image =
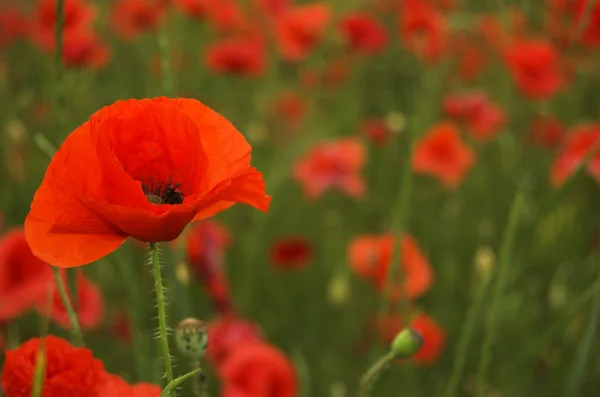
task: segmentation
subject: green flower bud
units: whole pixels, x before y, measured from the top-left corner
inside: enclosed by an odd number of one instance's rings
[[[178,350],[184,355],[191,360],[198,360],[204,356],[208,343],[208,337],[205,325],[202,321],[194,318],[188,318],[181,321],[177,326],[175,332],[175,339]]]
[[[423,338],[421,334],[417,331],[409,327],[403,329],[397,334],[392,342],[391,348],[391,352],[397,357],[407,358],[417,353],[423,344]]]

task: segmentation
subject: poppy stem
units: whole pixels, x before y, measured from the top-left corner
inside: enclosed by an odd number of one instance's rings
[[[164,95],[168,96],[172,96],[174,93],[174,87],[173,76],[171,68],[171,61],[170,48],[168,35],[167,20],[166,16],[162,27],[158,33],[158,44],[160,53],[163,78],[163,85]]]
[[[56,267],[52,267],[53,272],[55,281],[61,300],[66,311],[71,324],[71,337],[73,345],[78,346],[83,346],[83,338],[81,329],[78,320],[77,315],[73,307],[70,299],[66,289],[64,281],[60,273],[60,269]]]
[[[149,245],[151,258],[150,259],[152,266],[155,283],[155,289],[157,298],[157,302],[159,326],[159,333],[160,343],[165,369],[167,381],[169,383],[173,381],[173,373],[169,346],[167,333],[166,308],[163,279],[162,281],[161,268],[159,254],[159,250],[156,243],[150,243]]]
[[[519,185],[510,208],[508,222],[505,228],[500,248],[499,259],[499,265],[497,271],[496,280],[492,290],[491,307],[489,308],[485,334],[482,349],[481,359],[479,363],[477,377],[477,397],[483,397],[485,390],[485,380],[490,366],[492,353],[492,347],[495,340],[497,328],[496,321],[497,315],[500,310],[503,292],[506,284],[509,265],[511,258],[518,227],[518,223],[525,201],[525,194],[523,190],[523,186]]]
[[[197,370],[201,370],[198,374],[192,378],[192,393],[194,397],[208,397],[206,389],[207,389],[206,380],[205,374],[201,368],[199,360],[194,360],[190,362],[190,364],[192,371]]]
[[[372,388],[378,378],[381,374],[387,367],[390,362],[394,359],[395,355],[391,351],[382,357],[371,367],[369,369],[362,378],[360,383],[360,387],[358,397],[369,397]]]

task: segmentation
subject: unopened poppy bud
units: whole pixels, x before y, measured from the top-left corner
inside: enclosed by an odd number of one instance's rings
[[[175,339],[177,347],[182,354],[193,360],[198,360],[204,356],[208,343],[208,336],[205,324],[200,320],[193,318],[188,318],[181,321],[177,326],[175,332]]]
[[[417,331],[409,327],[403,329],[397,334],[392,342],[391,348],[391,352],[397,357],[409,357],[413,355],[419,351],[423,344],[423,338],[421,334]]]

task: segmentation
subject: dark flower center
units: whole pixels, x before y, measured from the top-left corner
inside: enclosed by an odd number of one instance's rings
[[[173,184],[171,180],[167,182],[161,181],[157,183],[153,182],[151,178],[149,183],[143,183],[142,188],[144,193],[151,204],[155,204],[162,205],[167,204],[174,205],[183,203],[184,198],[183,194],[179,188],[180,184]]]

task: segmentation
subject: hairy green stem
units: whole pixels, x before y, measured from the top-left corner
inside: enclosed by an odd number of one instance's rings
[[[64,281],[61,276],[59,268],[55,267],[52,267],[54,277],[59,294],[68,316],[71,324],[71,335],[72,343],[76,346],[83,346],[83,338],[81,329],[78,320],[77,315],[74,309],[66,289]]]
[[[362,378],[360,383],[360,387],[358,397],[369,397],[372,388],[377,379],[381,374],[387,367],[390,362],[394,359],[394,355],[390,352],[379,359],[365,374]]]
[[[490,366],[492,355],[492,350],[496,335],[497,328],[496,321],[498,313],[500,310],[502,295],[506,284],[508,271],[516,235],[519,217],[522,211],[525,200],[524,193],[521,186],[519,186],[515,195],[510,209],[508,222],[504,232],[500,249],[499,262],[499,266],[497,270],[497,276],[492,293],[492,299],[486,325],[486,331],[483,344],[481,358],[478,369],[477,378],[477,397],[483,397],[485,391],[487,374]]]
[[[159,250],[156,243],[150,243],[149,245],[151,258],[150,257],[155,283],[155,288],[157,300],[157,304],[159,325],[159,336],[167,382],[169,383],[173,381],[173,373],[169,345],[167,331],[166,310],[166,306],[163,282],[161,272],[161,268],[159,254]]]
[[[206,380],[205,375],[201,368],[199,360],[193,360],[190,364],[192,371],[199,370],[201,371],[198,374],[192,378],[192,393],[194,397],[207,397],[207,391]]]

